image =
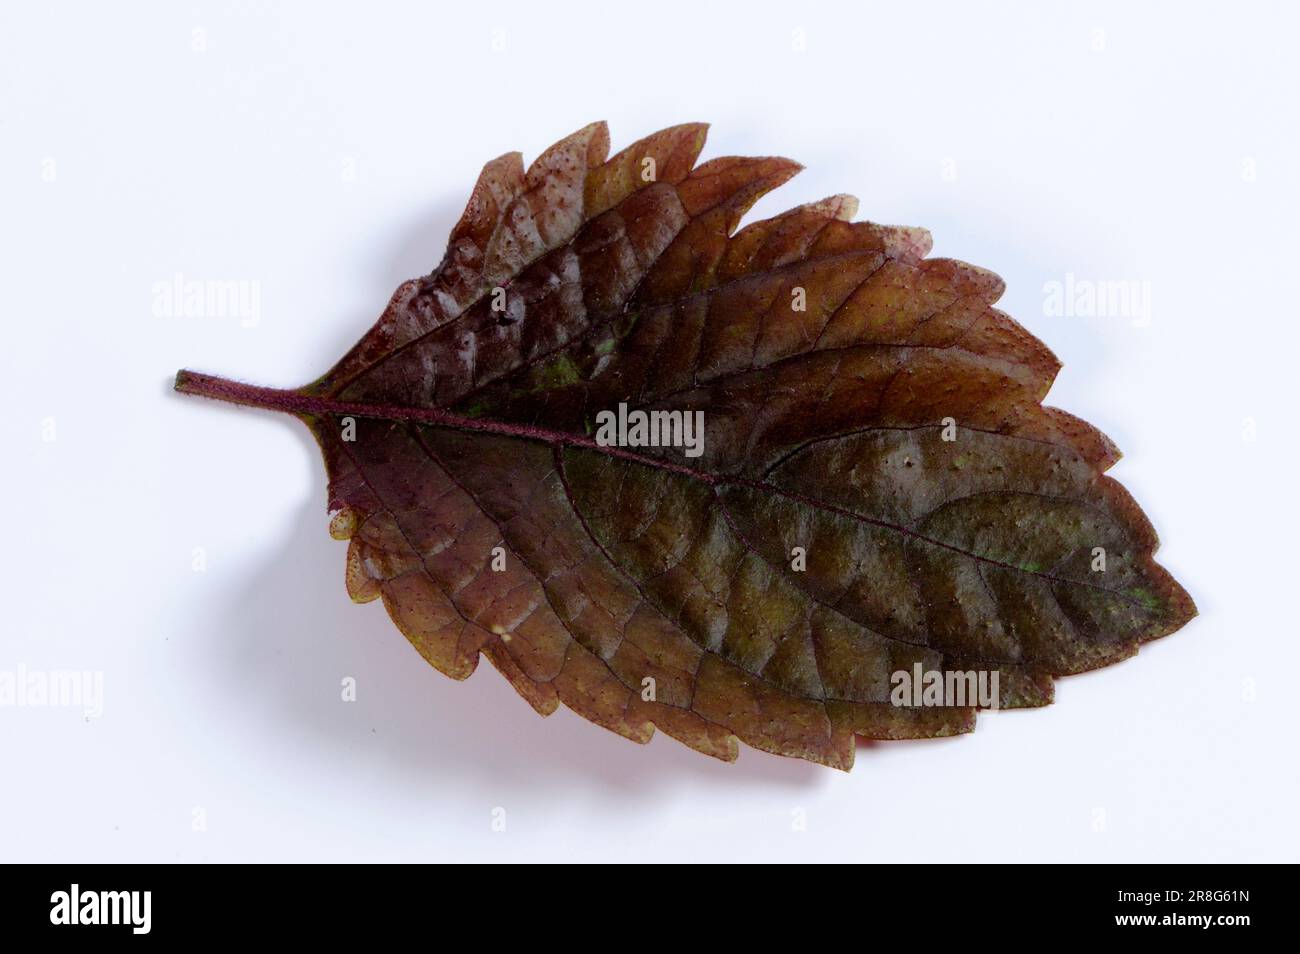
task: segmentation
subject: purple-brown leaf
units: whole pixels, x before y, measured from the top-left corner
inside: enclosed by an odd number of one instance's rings
[[[377,324],[320,380],[286,392],[181,371],[177,390],[298,414],[319,440],[328,470],[332,534],[349,541],[345,581],[354,601],[382,598],[395,623],[428,662],[454,679],[467,678],[483,653],[541,714],[563,703],[596,723],[642,743],[658,728],[704,753],[734,760],[737,742],[848,769],[856,735],[879,739],[933,737],[972,730],[978,707],[1038,706],[1052,701],[1053,677],[1108,665],[1181,626],[1196,613],[1187,593],[1152,559],[1158,538],[1132,497],[1104,472],[1119,458],[1113,443],[1086,422],[1041,403],[1060,365],[1043,344],[993,305],[1004,288],[997,275],[957,261],[925,258],[931,243],[925,230],[853,222],[857,200],[839,195],[736,230],[752,203],[799,171],[789,159],[728,157],[697,164],[706,128],[695,123],[660,131],[608,159],[608,130],[598,122],[555,144],[525,170],[517,152],[486,165],[439,267],[398,289]],[[643,411],[677,446],[638,446],[634,426],[609,442],[618,414],[629,424]],[[947,689],[932,698],[934,673]]]

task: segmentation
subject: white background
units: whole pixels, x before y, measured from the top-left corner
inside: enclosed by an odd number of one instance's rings
[[[0,300],[4,315],[0,488],[10,529],[1,554],[0,669],[90,669],[105,674],[102,717],[67,708],[0,708],[0,856],[3,860],[500,859],[983,861],[1012,860],[1297,860],[1296,609],[1297,147],[1296,13],[1284,4],[1059,5],[706,3],[358,5],[343,14],[317,4],[238,3],[6,4],[0,18]],[[1114,668],[1060,681],[1052,708],[982,715],[976,734],[954,740],[862,746],[851,775],[743,749],[737,764],[714,762],[663,736],[641,748],[564,711],[540,720],[488,664],[459,684],[426,666],[375,604],[352,605],[342,587],[344,546],[327,536],[322,463],[297,422],[171,394],[172,374],[184,366],[287,387],[315,378],[372,323],[399,282],[433,267],[482,161],[518,147],[526,157],[597,118],[609,119],[616,149],[661,126],[697,119],[714,123],[705,155],[788,154],[808,169],[757,207],[759,217],[843,190],[862,197],[861,217],[931,228],[936,252],[996,269],[1008,282],[1002,303],[1066,362],[1049,400],[1098,424],[1128,453],[1112,472],[1136,494],[1165,540],[1159,557],[1198,600],[1201,618]],[[1047,315],[1043,285],[1066,278],[1149,282],[1152,319]],[[257,282],[260,318],[155,316],[154,284],[184,279]],[[357,679],[358,702],[339,701],[345,676]]]

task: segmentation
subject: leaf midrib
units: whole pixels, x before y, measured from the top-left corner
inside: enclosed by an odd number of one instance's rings
[[[407,421],[505,437],[537,441],[553,447],[583,449],[696,480],[712,488],[738,486],[791,499],[813,509],[884,529],[958,554],[978,562],[1047,581],[1096,590],[1150,611],[1138,599],[1100,584],[1034,571],[978,554],[903,525],[862,514],[769,482],[736,475],[712,473],[618,447],[600,445],[593,437],[531,425],[468,417],[438,408],[418,408],[333,400],[292,390],[276,389],[244,384],[196,372],[180,371],[175,388],[186,393],[302,416],[360,417],[390,421]]]

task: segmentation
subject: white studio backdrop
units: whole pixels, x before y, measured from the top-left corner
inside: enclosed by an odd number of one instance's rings
[[[0,672],[85,670],[103,681],[98,707],[0,706],[0,860],[13,861],[440,860],[1297,861],[1293,677],[1299,659],[1294,593],[1297,344],[1297,12],[1285,3],[1189,4],[364,4],[161,2],[134,6],[14,2],[0,12],[0,222],[4,320],[1,490],[9,512]],[[751,219],[842,191],[861,197],[861,218],[929,227],[935,252],[996,270],[1008,282],[1003,307],[1065,361],[1048,401],[1097,423],[1127,454],[1112,471],[1140,500],[1164,539],[1159,558],[1198,600],[1201,617],[1126,663],[1059,682],[1053,707],[982,715],[977,733],[954,740],[862,746],[851,775],[744,749],[737,764],[716,763],[661,735],[641,748],[564,711],[540,720],[488,664],[459,684],[424,665],[377,604],[354,606],[343,591],[344,546],[328,537],[320,455],[296,421],[172,395],[171,376],[183,366],[284,387],[312,380],[372,324],[397,284],[434,266],[483,161],[517,147],[529,158],[568,132],[603,117],[618,148],[662,126],[698,119],[713,123],[705,155],[787,154],[807,170],[758,204]],[[186,281],[236,283],[246,297],[214,315],[159,303]],[[1127,305],[1074,308],[1088,285],[1132,289]],[[341,701],[342,680],[355,679],[356,702]]]

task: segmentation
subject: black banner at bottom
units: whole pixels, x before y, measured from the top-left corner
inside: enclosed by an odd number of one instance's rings
[[[646,881],[659,891],[640,889],[632,872],[591,882],[579,875],[514,878],[505,872],[444,874],[411,866],[10,866],[11,886],[0,897],[0,921],[6,938],[144,941],[149,938],[210,940],[287,937],[299,942],[373,936],[376,927],[423,931],[463,905],[465,918],[486,910],[509,910],[508,926],[546,923],[550,934],[558,918],[616,917],[619,910],[667,942],[692,919],[692,901],[712,918],[728,906],[738,930],[748,930],[756,897],[742,888],[731,901],[730,875],[677,873],[675,886],[659,875]],[[1221,941],[1244,940],[1254,928],[1286,926],[1279,902],[1292,873],[1279,867],[1235,866],[881,866],[830,878],[844,885],[842,903],[865,940],[881,918],[906,931],[909,924],[930,940],[990,939],[1042,931],[1041,938],[1107,935],[1164,936],[1182,943],[1196,935]],[[815,911],[820,919],[834,910],[834,889],[801,887],[797,878],[786,876],[768,882],[758,917],[770,928],[773,917],[796,923]]]

